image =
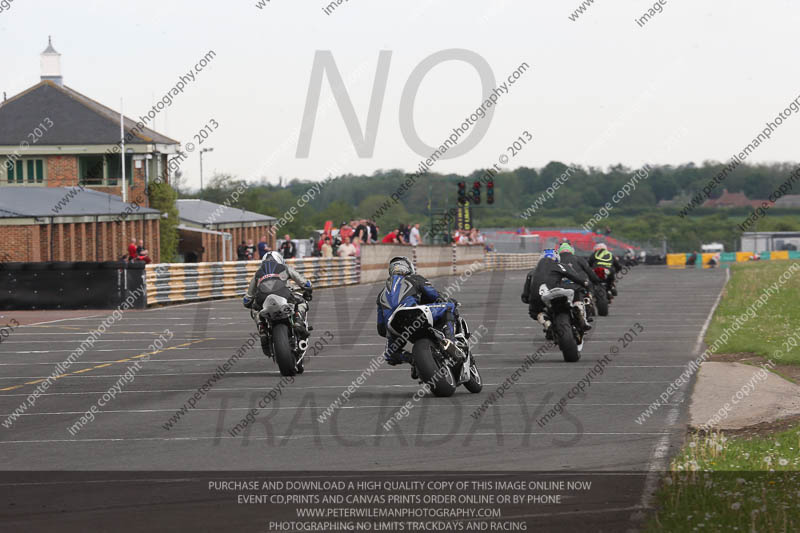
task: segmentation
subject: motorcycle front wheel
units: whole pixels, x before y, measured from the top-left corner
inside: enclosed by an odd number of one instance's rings
[[[482,389],[482,382],[480,374],[477,367],[473,359],[470,369],[470,379],[463,384],[467,390],[472,393],[480,393]]]
[[[419,376],[422,381],[430,386],[432,392],[438,397],[448,397],[453,395],[456,389],[456,382],[449,367],[440,367],[435,357],[436,349],[433,342],[429,339],[424,338],[415,342],[413,348],[413,358]]]
[[[289,338],[288,325],[282,324],[274,324],[272,337],[274,350],[274,356],[282,376],[294,376],[296,373],[296,361],[290,343]]]
[[[554,324],[555,332],[555,336],[559,347],[566,362],[577,362],[580,358],[580,354],[572,328],[570,317],[568,313],[560,313],[556,315]]]

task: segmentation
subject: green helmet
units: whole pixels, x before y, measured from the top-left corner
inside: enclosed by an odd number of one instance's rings
[[[574,254],[574,248],[569,243],[565,242],[559,246],[558,250],[559,254],[566,252],[573,254]]]

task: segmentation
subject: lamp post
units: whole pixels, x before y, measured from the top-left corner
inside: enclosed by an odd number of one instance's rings
[[[213,148],[204,148],[199,151],[200,160],[200,187],[202,193],[203,187],[203,153],[208,152],[210,152],[214,150]]]

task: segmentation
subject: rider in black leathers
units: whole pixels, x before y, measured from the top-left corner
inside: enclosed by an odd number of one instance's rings
[[[313,288],[311,282],[289,265],[286,264],[282,255],[275,251],[266,253],[262,259],[262,264],[252,278],[247,291],[243,299],[243,304],[245,308],[253,309],[259,312],[263,301],[258,301],[258,285],[264,280],[272,277],[293,280],[302,291],[302,299],[296,298],[291,293],[291,300],[295,307],[295,329],[302,338],[308,338],[310,329],[306,327],[306,319],[309,308],[308,302],[312,301],[312,294]],[[259,319],[254,317],[260,333],[264,337],[263,326]]]
[[[540,286],[544,284],[549,290],[558,287],[575,288],[564,282],[564,277],[580,286],[588,289],[590,282],[563,265],[559,263],[559,256],[552,248],[544,251],[543,255],[537,264],[536,269],[528,273],[521,297],[522,301],[529,305],[529,315],[540,323],[547,330],[551,326],[550,321],[544,316],[545,305],[539,293]],[[592,328],[589,324],[585,322],[584,326],[587,332]]]

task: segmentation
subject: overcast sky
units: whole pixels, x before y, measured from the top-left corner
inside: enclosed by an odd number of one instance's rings
[[[50,33],[61,55],[65,84],[115,109],[124,97],[126,116],[145,114],[210,49],[217,56],[158,119],[155,129],[186,144],[211,118],[221,124],[206,143],[216,150],[206,156],[206,177],[217,170],[253,180],[261,176],[320,180],[334,164],[344,172],[367,173],[396,167],[412,172],[423,158],[408,146],[400,131],[400,96],[413,69],[430,54],[453,48],[472,50],[487,61],[499,84],[524,61],[532,67],[498,103],[485,137],[467,154],[435,164],[438,172],[467,172],[494,164],[509,145],[527,129],[535,138],[507,166],[541,166],[552,160],[605,167],[614,164],[677,163],[725,160],[739,151],[800,93],[800,71],[795,64],[800,3],[787,0],[668,0],[661,13],[641,27],[635,22],[653,3],[629,0],[597,0],[574,22],[568,18],[581,0],[543,2],[527,0],[348,0],[328,16],[321,10],[327,3],[315,0],[271,0],[260,10],[256,0],[222,2],[177,0],[97,1],[14,0],[0,15],[0,91],[14,95],[39,81],[39,57]],[[358,158],[338,106],[318,115],[308,159],[296,158],[297,142],[285,142],[300,129],[315,51],[330,49],[344,78],[363,130],[381,49],[393,51],[373,156]],[[439,64],[424,79],[417,94],[414,124],[422,140],[436,146],[482,102],[479,74],[467,63],[455,61]],[[752,156],[750,161],[797,161],[800,117],[791,117]],[[199,183],[197,153],[184,168],[194,187]],[[333,99],[327,79],[323,83],[320,111]]]

